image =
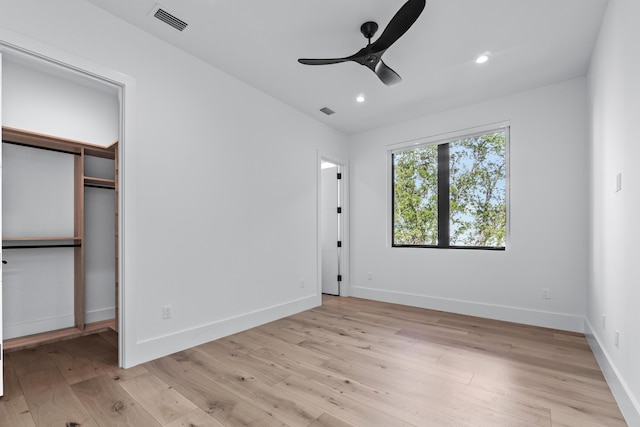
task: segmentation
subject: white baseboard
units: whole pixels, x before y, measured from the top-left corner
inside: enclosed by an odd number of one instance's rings
[[[3,324],[3,339],[8,339],[30,335],[54,330],[72,327],[74,326],[75,319],[73,315],[68,315],[64,316],[59,316],[51,318],[41,319],[11,324]]]
[[[40,319],[10,324],[3,324],[3,339],[9,339],[19,337],[66,328],[73,327],[75,323],[75,319],[73,315],[66,315],[50,318]],[[115,308],[106,308],[85,313],[85,323],[91,323],[115,318]]]
[[[167,335],[139,341],[135,347],[135,353],[131,359],[127,361],[127,368],[208,342],[227,336],[316,307],[320,306],[322,301],[320,294],[307,297],[225,319],[220,320],[204,325],[180,331]]]
[[[601,344],[600,339],[596,336],[593,328],[588,319],[585,319],[585,335],[618,405],[629,426],[640,426],[640,404],[630,391],[623,378],[619,373],[605,349]]]
[[[350,296],[411,306],[449,312],[524,324],[583,333],[584,329],[584,316],[527,309],[523,308],[504,306],[467,301],[442,298],[361,287],[351,286],[349,291]]]
[[[108,308],[90,311],[85,313],[85,323],[92,323],[115,318],[115,307],[110,307],[112,308]]]

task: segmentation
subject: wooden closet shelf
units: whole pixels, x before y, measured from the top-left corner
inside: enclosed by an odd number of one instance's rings
[[[2,249],[20,249],[51,248],[82,247],[82,238],[78,237],[3,237],[2,242]]]

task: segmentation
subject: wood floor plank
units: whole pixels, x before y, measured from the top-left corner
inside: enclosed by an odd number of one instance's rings
[[[283,426],[284,424],[265,411],[251,404],[234,393],[191,368],[190,364],[184,362],[190,360],[184,356],[181,363],[173,357],[181,355],[179,353],[171,356],[149,362],[144,365],[147,369],[177,390],[208,414],[226,426]]]
[[[258,363],[253,359],[242,353],[226,346],[221,342],[216,341],[199,346],[196,350],[200,351],[199,355],[204,356],[217,361],[220,374],[227,374],[232,377],[249,377],[256,378],[268,385],[274,385],[284,380],[289,374],[283,373],[272,369],[267,365],[263,363]],[[189,354],[192,356],[198,356],[195,352],[188,350],[182,354]],[[231,366],[233,369],[226,369]]]
[[[72,389],[97,423],[102,426],[145,426],[152,427],[161,425],[147,412],[127,393],[121,388],[112,379],[105,375],[102,375],[97,377],[72,385]]]
[[[109,330],[98,334],[97,335],[99,336],[116,349],[117,349],[119,344],[118,339],[118,333],[116,332],[112,329]]]
[[[0,426],[25,427],[36,427],[24,396],[20,395],[9,399],[4,396],[2,400],[2,404],[0,406]]]
[[[68,384],[74,384],[104,374],[104,372],[96,362],[86,357],[80,356],[69,346],[57,345],[49,352],[49,356],[53,363],[65,378]]]
[[[237,341],[242,344],[248,341],[259,342],[261,348],[267,348],[281,353],[286,356],[296,359],[303,360],[308,364],[320,366],[330,358],[329,356],[308,350],[298,345],[277,338],[264,333],[259,327],[254,330],[245,331],[242,335],[233,338]]]
[[[457,381],[452,381],[427,375],[423,376],[380,371],[373,373],[368,369],[351,363],[338,360],[330,360],[326,365],[329,370],[347,379],[352,383],[359,383],[370,387],[375,390],[383,390],[387,393],[393,394],[430,410],[432,418],[436,413],[440,413],[443,418],[459,420],[463,415],[460,408],[466,408],[466,422],[472,425],[480,425],[482,419],[490,425],[503,418],[505,425],[516,425],[521,422],[527,425],[550,426],[550,413],[548,409],[541,407],[537,407],[526,402],[517,401],[488,393],[470,389],[468,385]]]
[[[150,374],[144,374],[130,379],[118,381],[118,385],[121,387],[132,397],[152,416],[162,425],[169,423],[185,415],[198,407],[158,378]]]
[[[261,371],[268,368],[272,373],[276,372],[284,379],[290,375],[286,373],[282,373],[255,359],[247,358],[243,359],[241,368],[237,363],[233,367],[221,360],[220,353],[211,353],[207,351],[197,349],[193,351],[183,352],[189,360],[183,360],[183,363],[188,363],[191,369],[239,395],[244,396],[253,404],[287,425],[307,425],[321,415],[323,411],[312,405],[297,401],[278,392],[259,376]],[[252,371],[257,373],[256,377],[249,371],[244,371],[253,361],[256,367]],[[210,346],[206,349],[211,350]]]
[[[545,388],[550,384],[562,383],[562,389],[566,387],[572,390],[576,388],[602,393],[613,399],[608,386],[602,376],[593,377],[590,373],[588,377],[571,372],[566,372],[561,364],[556,368],[533,366],[525,362],[487,355],[480,355],[464,350],[451,350],[446,353],[438,360],[437,365],[442,366],[447,366],[454,371],[467,370],[470,366],[474,366],[474,370],[479,372],[483,375],[490,375],[494,378],[507,382],[526,381],[528,385]]]
[[[311,424],[310,423],[309,427],[352,427],[353,425],[343,421],[336,417],[326,413],[324,413]]]
[[[197,408],[179,418],[165,425],[164,427],[224,427],[224,425],[210,416],[201,409]]]
[[[112,357],[114,354],[114,347],[98,335],[96,334],[90,334],[70,341],[65,347],[66,348],[77,357],[79,357],[96,362]],[[54,348],[58,349],[58,348],[65,343],[56,343]]]
[[[50,345],[45,345],[20,351],[15,353],[11,353],[5,354],[5,358],[10,359],[15,371],[16,375],[20,377],[27,373],[46,369],[55,368],[54,364],[48,356],[50,349]]]
[[[37,370],[35,371],[26,373],[18,378],[22,389],[24,393],[27,397],[44,389],[49,389],[68,386],[68,384],[65,379],[57,368],[54,366],[50,368]]]
[[[579,392],[574,392],[570,395],[561,393],[557,390],[550,390],[543,388],[532,388],[525,385],[505,383],[490,377],[484,377],[479,374],[473,380],[471,385],[496,394],[507,396],[520,401],[528,401],[535,405],[549,408],[553,414],[566,414],[577,420],[599,424],[610,427],[627,425],[616,403],[606,402],[586,396]],[[575,424],[580,427],[583,424]]]
[[[37,427],[66,426],[99,427],[91,415],[68,385],[63,386],[51,387],[41,387],[25,396],[34,421]]]
[[[3,399],[9,400],[24,395],[18,379],[17,375],[13,366],[13,360],[9,357],[4,357],[4,393]]]
[[[389,427],[398,426],[411,426],[412,424],[387,414],[377,409],[345,396],[340,393],[332,390],[327,386],[292,375],[290,378],[274,387],[284,393],[297,396],[301,399],[346,422],[358,425],[372,426],[377,425]]]
[[[114,352],[110,357],[96,362],[98,367],[108,376],[115,381],[126,380],[148,373],[148,371],[142,364],[128,369],[119,368],[118,364],[117,353]]]

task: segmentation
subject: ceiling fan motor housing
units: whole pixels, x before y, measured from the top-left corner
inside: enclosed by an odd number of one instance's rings
[[[378,29],[378,23],[371,21],[370,21],[363,23],[360,29],[361,33],[363,34],[365,38],[369,39],[370,43],[370,39],[374,36]]]

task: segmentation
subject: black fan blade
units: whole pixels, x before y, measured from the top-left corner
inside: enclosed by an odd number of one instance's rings
[[[298,59],[298,62],[302,64],[309,65],[322,65],[333,64],[350,61],[352,57],[347,57],[349,58],[345,58],[323,59]]]
[[[424,9],[426,4],[426,0],[408,0],[394,16],[389,23],[381,35],[372,45],[372,51],[383,51],[387,49],[401,37],[413,24],[418,18]]]
[[[385,64],[381,59],[376,65],[374,71],[375,73],[385,85],[390,86],[394,86],[402,81],[401,77],[392,69]]]

